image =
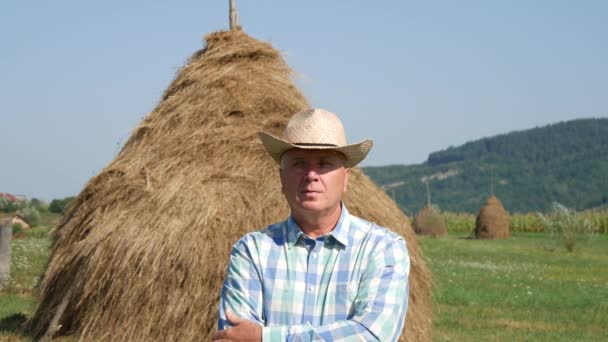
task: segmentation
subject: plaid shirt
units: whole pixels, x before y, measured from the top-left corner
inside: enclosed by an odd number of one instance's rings
[[[314,239],[303,234],[291,216],[285,221],[269,226],[265,230],[247,234],[233,246],[221,296],[219,310],[219,330],[230,327],[230,323],[226,319],[225,311],[229,309],[238,316],[257,322],[263,326],[263,341],[332,341],[363,340],[396,341],[404,325],[408,302],[409,257],[404,239],[389,230],[351,215],[342,204],[342,212],[336,227],[330,234]]]

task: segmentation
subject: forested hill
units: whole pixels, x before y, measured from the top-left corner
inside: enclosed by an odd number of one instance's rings
[[[415,214],[426,202],[426,190],[423,179],[430,178],[431,200],[443,210],[476,213],[493,190],[509,212],[547,211],[554,200],[579,211],[608,204],[608,119],[579,119],[522,131],[518,131],[469,142],[463,145],[431,153],[425,163],[416,165],[395,165],[363,168],[364,172],[390,195],[408,215]]]

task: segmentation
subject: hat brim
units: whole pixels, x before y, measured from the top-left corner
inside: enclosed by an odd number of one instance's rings
[[[345,155],[347,159],[345,165],[348,168],[354,167],[364,159],[373,146],[373,141],[370,139],[366,139],[358,143],[341,146],[313,145],[305,145],[307,146],[293,144],[274,136],[264,132],[259,132],[258,135],[268,154],[278,163],[280,163],[281,157],[285,152],[291,149],[322,150],[335,150]]]

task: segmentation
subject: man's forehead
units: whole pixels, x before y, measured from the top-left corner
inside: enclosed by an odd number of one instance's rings
[[[327,149],[299,149],[295,148],[289,150],[284,153],[282,157],[284,158],[286,157],[291,159],[296,158],[332,158],[330,157],[346,158],[342,153],[335,150]]]

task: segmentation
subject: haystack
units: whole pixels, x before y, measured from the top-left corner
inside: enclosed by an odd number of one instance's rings
[[[412,224],[415,232],[419,235],[429,235],[435,237],[439,237],[443,236],[447,234],[447,227],[445,221],[439,212],[431,205],[427,205],[421,209],[416,216]]]
[[[117,157],[89,182],[75,200],[58,227],[51,257],[40,284],[41,302],[29,324],[31,331],[39,336],[46,333],[72,334],[85,340],[155,341],[207,341],[216,327],[219,295],[231,247],[244,234],[286,218],[290,211],[281,194],[277,164],[266,155],[256,135],[261,129],[279,135],[291,114],[309,107],[307,102],[293,84],[290,70],[277,51],[268,44],[255,40],[238,29],[208,34],[206,47],[192,56],[166,91],[157,107],[137,126]],[[350,192],[346,203],[351,212],[390,227],[405,237],[412,258],[410,303],[404,335],[409,341],[428,341],[431,335],[431,281],[429,272],[407,218],[389,198],[357,168],[352,173]]]
[[[493,195],[488,198],[488,199],[485,205],[480,210],[476,218],[475,237],[479,239],[505,239],[509,238],[509,226],[510,220],[508,215],[499,199]]]

